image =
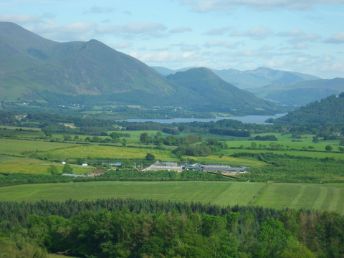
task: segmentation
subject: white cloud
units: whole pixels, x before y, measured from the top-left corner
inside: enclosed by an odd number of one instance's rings
[[[94,37],[97,26],[95,24],[86,22],[78,22],[67,24],[58,24],[53,21],[48,21],[43,24],[35,24],[31,26],[32,30],[37,33],[45,37],[59,41],[83,40],[87,40]]]
[[[228,32],[233,30],[233,28],[228,26],[224,27],[215,28],[211,29],[205,32],[205,35],[214,36],[218,36],[227,34]]]
[[[317,34],[313,33],[308,33],[303,31],[299,29],[295,29],[293,30],[277,33],[277,36],[290,38],[291,40],[298,41],[314,41],[319,39],[321,37]]]
[[[231,42],[220,40],[214,40],[212,41],[208,41],[203,45],[207,48],[222,48],[235,49],[239,47],[244,45],[244,43],[242,42]]]
[[[125,36],[129,36],[138,35],[147,37],[156,36],[163,36],[163,35],[167,30],[167,29],[163,24],[150,22],[132,22],[134,23],[130,23],[122,25],[114,25],[102,27],[99,27],[96,32],[99,34],[106,34],[117,33]]]
[[[88,9],[83,13],[88,14],[101,14],[112,13],[114,12],[114,8],[110,7],[100,6],[92,6],[92,7]]]
[[[187,27],[178,27],[173,29],[172,29],[168,32],[173,33],[182,33],[191,32],[192,30],[191,28]]]
[[[196,44],[192,44],[183,42],[178,42],[180,43],[175,43],[169,44],[169,47],[172,48],[176,48],[181,51],[197,51],[201,48]]]
[[[317,5],[333,5],[337,4],[340,5],[344,4],[344,0],[178,0],[183,4],[190,6],[194,10],[199,12],[222,11],[226,11],[236,7],[245,7],[263,9],[285,8],[290,9],[299,9],[299,10],[312,8]]]
[[[0,15],[0,21],[17,23],[24,24],[33,23],[42,22],[42,18],[37,16],[21,15]]]
[[[325,41],[326,43],[339,44],[344,44],[344,32],[340,33],[338,33],[329,38]]]
[[[157,51],[150,50],[141,52],[143,51],[137,52],[139,51],[133,51],[129,54],[145,62],[152,63],[160,63],[187,62],[194,61],[199,58],[198,57],[196,52],[190,51],[171,51],[167,50]]]
[[[229,34],[233,37],[246,37],[254,39],[264,39],[270,36],[273,36],[274,34],[274,33],[270,31],[270,29],[263,27],[255,27],[243,32],[234,31]]]

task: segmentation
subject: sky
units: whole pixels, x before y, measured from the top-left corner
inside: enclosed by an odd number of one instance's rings
[[[97,0],[0,0],[0,21],[9,21],[14,22],[44,37],[60,42],[96,39],[117,50],[135,57],[149,65],[166,67],[176,69],[187,67],[207,67],[217,69],[232,69],[246,70],[264,67],[308,73],[327,78],[344,77],[344,0]]]

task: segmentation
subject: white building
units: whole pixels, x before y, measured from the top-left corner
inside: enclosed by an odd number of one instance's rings
[[[143,171],[168,171],[181,172],[183,171],[183,167],[179,165],[175,162],[160,162],[158,161],[148,167],[142,170]]]

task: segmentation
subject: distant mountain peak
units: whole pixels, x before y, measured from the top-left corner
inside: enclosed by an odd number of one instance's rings
[[[272,113],[277,111],[275,105],[256,97],[250,93],[239,89],[217,76],[211,69],[203,67],[193,68],[169,76],[165,78],[137,59],[115,50],[97,40],[67,42],[61,43],[48,40],[41,37],[16,25],[4,23],[0,25],[0,100],[19,101],[29,102],[34,100],[44,102],[48,105],[75,103],[90,105],[115,105],[122,104],[131,105],[171,107],[182,107],[188,110],[211,112],[221,111],[242,114]]]

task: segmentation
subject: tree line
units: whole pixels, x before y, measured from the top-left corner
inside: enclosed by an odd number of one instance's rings
[[[143,200],[113,200],[79,201],[53,202],[45,201],[25,203],[0,202],[0,229],[1,235],[0,246],[3,250],[14,253],[21,248],[7,248],[18,241],[20,241],[31,247],[32,253],[24,257],[45,257],[46,252],[57,253],[80,257],[279,257],[283,258],[300,257],[342,257],[344,253],[343,241],[344,237],[344,217],[337,214],[306,211],[280,210],[267,209],[256,207],[221,207],[213,205],[192,204]]]

